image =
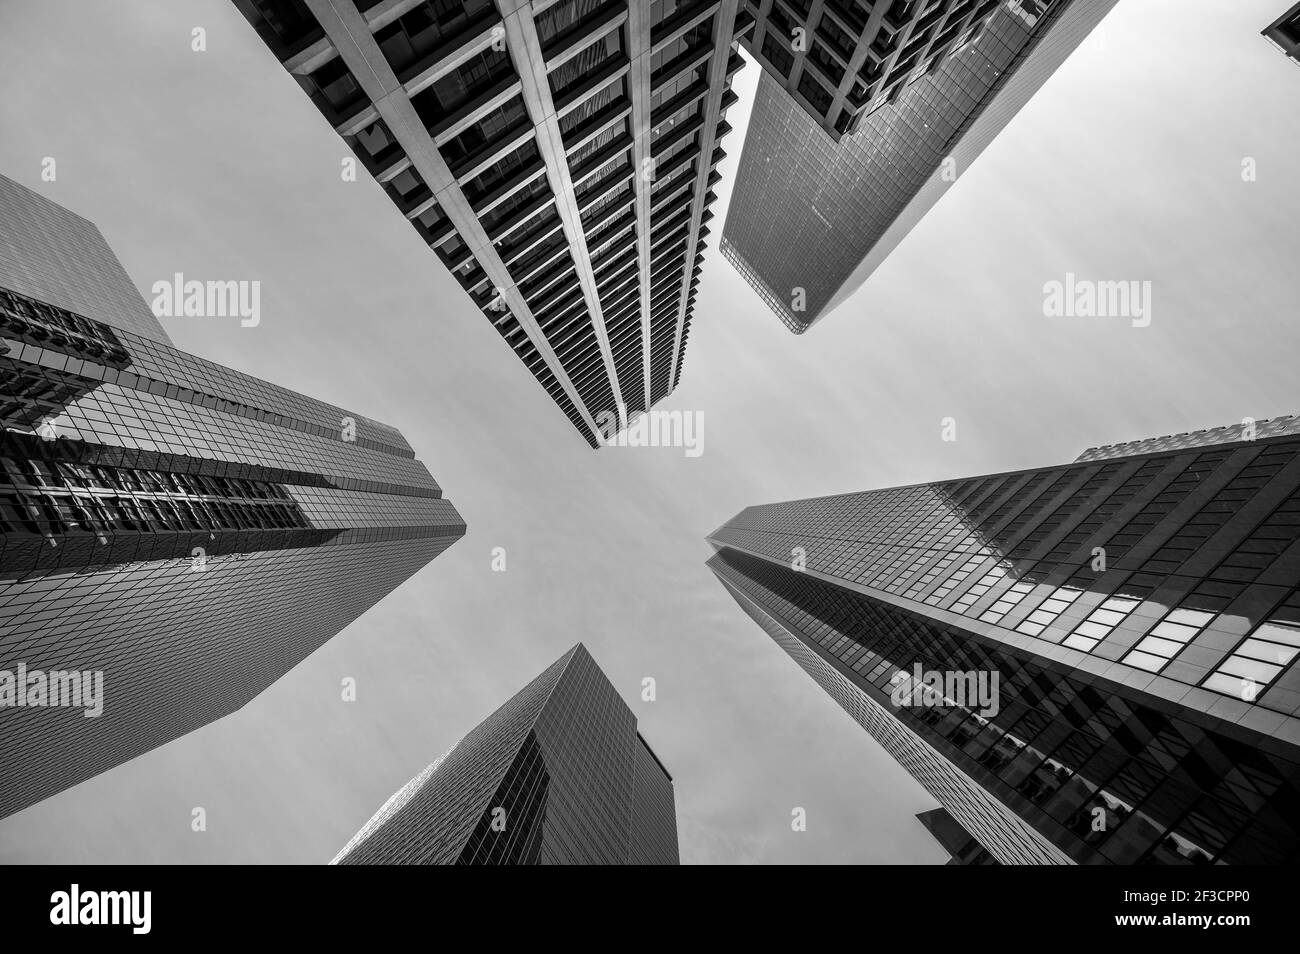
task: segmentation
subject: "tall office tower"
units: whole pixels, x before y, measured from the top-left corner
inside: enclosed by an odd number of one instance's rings
[[[1293,59],[1300,61],[1300,2],[1298,2],[1261,33],[1272,41],[1287,55]]]
[[[94,227],[7,179],[0,181],[0,438],[0,818],[15,812],[238,709],[463,535],[466,525],[396,429],[174,349]]]
[[[1056,0],[1051,4],[1012,0],[1000,4],[965,45],[934,62],[927,52],[917,66],[895,66],[868,89],[893,83],[883,105],[860,117],[854,132],[835,143],[819,120],[782,88],[769,67],[761,77],[723,233],[722,251],[782,322],[794,333],[802,333],[853,294],[1115,4],[1115,0]],[[817,51],[833,45],[818,31],[803,62],[817,64]],[[912,76],[923,66],[929,70],[909,83],[890,78]],[[923,21],[949,6],[931,3]],[[940,18],[925,36],[943,31]]]
[[[916,817],[950,855],[947,865],[970,866],[981,866],[998,865],[997,860],[985,849],[942,807],[927,812],[919,813]]]
[[[394,794],[335,857],[332,864],[675,864],[679,862],[672,778],[637,730],[637,720],[582,644],[577,644],[444,754]]]
[[[679,382],[711,212],[727,108],[736,100],[729,81],[742,62],[735,39],[737,0],[234,0],[241,11],[464,289],[592,447],[611,434],[610,420],[642,412],[668,395]]]
[[[1132,454],[1093,451],[1067,465],[747,508],[712,534],[711,569],[740,605],[1001,863],[1292,863],[1300,861],[1300,534],[1300,425],[1291,417],[1267,435],[1248,421],[1228,443],[1185,435],[1186,446],[1138,446]]]

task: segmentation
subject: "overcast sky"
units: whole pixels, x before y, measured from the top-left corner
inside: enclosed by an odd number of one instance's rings
[[[704,455],[688,460],[679,449],[589,449],[372,180],[340,181],[346,148],[227,0],[7,0],[0,8],[0,171],[97,223],[142,292],[179,270],[188,278],[262,281],[262,324],[244,329],[236,319],[170,319],[166,327],[180,348],[398,426],[469,523],[467,536],[240,712],[0,822],[0,862],[327,862],[388,796],[578,640],[583,641],[639,717],[642,731],[674,776],[683,862],[942,862],[946,857],[912,816],[936,804],[741,611],[706,569],[706,534],[748,504],[1068,462],[1087,446],[1297,412],[1300,70],[1258,34],[1287,4],[1282,0],[1124,0],[852,299],[802,338],[790,335],[718,253],[713,229],[680,388],[660,406],[704,413]],[[1069,273],[1101,280],[1151,280],[1152,323],[1044,317],[1043,284]],[[753,64],[741,71],[718,195],[725,207],[757,76]],[[341,702],[340,679],[358,680],[358,702]],[[41,159],[57,159],[58,182],[40,181]],[[206,808],[208,831],[190,831],[192,807]],[[957,419],[957,442],[940,440],[940,419]],[[792,807],[807,809],[807,832],[791,832]],[[657,679],[657,702],[639,700],[644,676]],[[507,572],[491,572],[491,549],[506,548]],[[194,26],[207,29],[207,52],[190,50]],[[1255,158],[1258,180],[1242,181],[1242,158]]]

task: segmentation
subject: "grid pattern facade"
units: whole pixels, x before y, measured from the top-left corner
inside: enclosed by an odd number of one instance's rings
[[[711,212],[727,109],[735,100],[729,81],[742,62],[735,37],[738,0],[379,0],[234,0],[251,24],[568,418],[593,448],[614,433],[601,423],[646,410],[669,394],[679,382]]]
[[[1297,3],[1261,33],[1270,40],[1287,55],[1295,60],[1300,61],[1300,3]]]
[[[1210,446],[1266,437],[1300,434],[1300,415],[1289,415],[1258,421],[1247,419],[1240,424],[1095,447],[1085,451],[1078,457],[1077,461],[1091,461],[1131,456],[1161,451]]]
[[[672,777],[638,732],[637,744],[634,748],[635,772],[633,784],[633,804],[630,822],[628,864],[675,865],[679,860]]]
[[[426,769],[389,801],[335,859],[334,864],[677,864],[678,855],[671,779],[636,731],[636,719],[582,645],[578,644],[463,739],[440,762]]]
[[[790,330],[801,334],[855,291],[1108,12],[1116,0],[1058,0],[1039,14],[1031,4],[1001,4],[983,20],[973,37],[923,75],[897,88],[887,104],[861,117],[853,134],[834,142],[804,104],[782,87],[780,77],[765,68],[746,136],[721,245],[722,252]]]
[[[188,355],[162,342],[0,286],[0,701],[0,818],[237,710],[464,534],[465,523],[399,433],[391,427]],[[21,671],[103,673],[102,714],[88,719],[81,708],[28,695],[15,681]],[[0,208],[7,243],[41,247],[24,229],[45,227],[57,214],[10,216]],[[77,249],[63,249],[55,277],[73,270],[89,285],[103,258],[73,263]]]
[[[857,130],[863,117],[884,105],[896,101],[910,82],[937,69],[944,59],[976,40],[991,16],[1004,0],[757,0],[744,0],[744,10],[754,21],[744,38],[744,47],[834,141]],[[1053,0],[1022,0],[1025,17],[1039,17]]]
[[[1214,443],[1049,468],[748,508],[712,535],[714,572],[774,617],[792,638],[882,705],[1075,861],[1280,863],[1297,860],[1300,810],[1300,539],[1300,436],[1283,434],[1226,444]],[[891,677],[920,661],[927,671],[999,673],[1002,711],[986,719],[966,706],[908,708],[890,705]],[[1010,860],[979,826],[966,828],[1003,862]],[[1108,820],[1104,832],[1084,830],[1100,810]]]
[[[528,733],[491,800],[489,809],[483,813],[457,859],[457,864],[470,865],[539,864],[541,855],[542,835],[546,829],[547,807],[551,779],[544,754],[534,732]]]
[[[895,716],[886,699],[868,691],[819,651],[819,645],[803,636],[793,624],[779,617],[781,606],[774,596],[746,578],[743,567],[734,567],[723,552],[709,561],[709,567],[740,606],[809,676],[927,790],[1007,864],[1068,864],[1069,858],[973,779],[920,733]]]
[[[0,175],[0,206],[5,216],[0,233],[0,286],[94,319],[105,324],[168,345],[170,339],[93,223],[7,178]]]
[[[502,785],[538,715],[568,664],[572,651],[555,662],[462,739],[441,760],[425,768],[384,805],[336,857],[331,864],[452,864],[458,861],[485,813],[491,816],[492,799]],[[505,819],[507,836],[513,838],[509,815]]]

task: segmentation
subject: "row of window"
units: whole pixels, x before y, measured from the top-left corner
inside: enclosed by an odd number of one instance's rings
[[[167,532],[288,529],[307,527],[306,521],[294,506],[271,502],[239,500],[142,498],[124,496],[35,493],[26,494],[0,491],[0,531],[7,533],[29,533],[48,537],[76,533]]]
[[[0,288],[0,335],[30,344],[121,368],[130,363],[130,356],[111,327],[7,289]]]
[[[244,529],[278,529],[309,526],[296,503],[280,485],[245,479],[6,457],[0,459],[0,531],[54,535],[74,533],[205,531]]]
[[[279,485],[250,479],[148,470],[125,467],[93,465],[64,461],[51,461],[29,458],[0,457],[0,485],[6,484],[22,489],[26,488],[74,490],[104,490],[134,493],[235,498],[291,500]]]

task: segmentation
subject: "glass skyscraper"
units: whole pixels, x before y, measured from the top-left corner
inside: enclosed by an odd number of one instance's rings
[[[642,412],[666,397],[679,383],[706,242],[728,107],[737,100],[729,81],[742,62],[736,42],[737,0],[234,0],[245,17],[463,288],[586,441],[594,447],[613,433],[601,421]]]
[[[721,251],[792,332],[801,333],[845,301],[867,278],[1113,7],[1116,0],[1005,0],[991,14],[978,5],[958,22],[958,32],[939,46],[942,55],[923,54],[926,69],[890,58],[893,65],[859,96],[865,112],[853,114],[853,132],[836,142],[827,132],[834,117],[810,114],[808,103],[783,88],[785,75],[765,60],[723,232]],[[933,0],[920,15],[925,21],[950,5]],[[937,19],[926,34],[936,41],[947,34]],[[818,33],[814,33],[812,50],[832,45]],[[894,1],[893,6],[921,9],[923,4]],[[777,9],[787,0],[763,0]],[[883,99],[869,92],[889,88]],[[917,49],[935,49],[929,39]],[[826,3],[824,10],[847,5]]]
[[[335,857],[334,864],[675,864],[679,861],[672,778],[637,730],[637,720],[582,644],[577,644],[471,732],[394,794]]]
[[[0,504],[0,818],[237,710],[464,534],[465,523],[396,429],[175,349],[92,224],[0,176]]]
[[[710,567],[739,605],[947,809],[963,828],[1002,863],[1279,864],[1300,861],[1300,519],[1300,418],[1289,417],[1094,449],[1067,465],[747,508],[712,534]]]

